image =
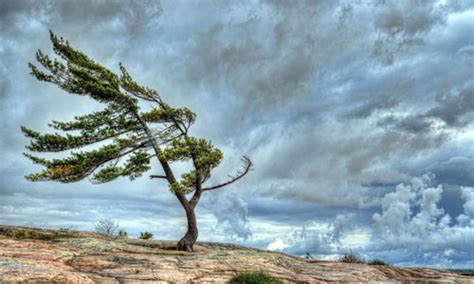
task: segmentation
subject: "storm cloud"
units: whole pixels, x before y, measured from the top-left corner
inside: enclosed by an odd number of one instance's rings
[[[123,179],[105,185],[93,185],[86,181],[74,184],[28,183],[23,176],[39,169],[21,156],[28,141],[21,135],[20,126],[25,125],[39,131],[51,131],[46,124],[52,120],[69,120],[75,116],[100,109],[100,105],[83,98],[68,95],[53,86],[36,81],[28,73],[27,62],[33,62],[36,49],[52,54],[48,33],[49,28],[111,70],[117,71],[119,62],[123,62],[137,82],[156,89],[171,105],[189,107],[198,114],[191,134],[209,139],[224,152],[225,160],[209,182],[221,182],[238,167],[240,154],[252,157],[255,169],[249,176],[216,195],[205,194],[197,212],[201,240],[234,241],[263,248],[269,247],[295,254],[310,253],[331,259],[352,248],[358,249],[367,257],[382,257],[395,264],[459,266],[473,263],[472,253],[463,248],[474,241],[472,230],[472,199],[474,151],[474,101],[473,64],[474,6],[472,1],[243,1],[35,1],[0,1],[0,156],[0,223],[90,229],[98,218],[116,219],[132,235],[151,230],[158,239],[177,239],[185,229],[184,213],[163,182],[144,177],[133,182]],[[154,164],[153,173],[161,174],[159,164]],[[422,247],[428,231],[434,235]],[[397,236],[409,236],[401,241]]]

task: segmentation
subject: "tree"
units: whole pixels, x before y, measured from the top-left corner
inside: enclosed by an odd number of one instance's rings
[[[188,131],[195,121],[196,115],[188,108],[174,108],[167,104],[155,90],[140,85],[134,80],[123,65],[119,63],[120,75],[116,74],[97,63],[81,52],[71,47],[69,43],[50,31],[50,36],[54,51],[60,58],[52,59],[39,49],[36,54],[37,61],[43,66],[42,70],[29,62],[31,73],[39,80],[54,84],[68,93],[83,96],[87,96],[105,105],[103,110],[80,116],[69,122],[52,121],[49,126],[62,132],[51,134],[44,134],[22,126],[21,131],[32,141],[26,149],[36,152],[59,152],[68,151],[69,156],[63,158],[47,159],[27,153],[24,155],[34,162],[46,168],[40,172],[25,176],[29,181],[52,181],[64,183],[72,183],[88,178],[95,183],[105,183],[120,177],[129,177],[132,181],[151,169],[151,160],[156,158],[164,173],[149,176],[153,178],[166,180],[171,193],[175,195],[185,211],[188,225],[187,231],[177,244],[179,250],[192,251],[198,236],[195,209],[203,192],[215,190],[235,182],[245,176],[252,168],[251,159],[242,157],[243,168],[223,184],[208,186],[203,185],[210,179],[212,170],[218,166],[224,155],[207,140],[190,136]],[[191,163],[191,170],[181,175],[181,179],[177,179],[170,165],[177,161]],[[146,112],[141,110],[140,103],[153,104]],[[94,144],[93,149],[85,150],[83,148]]]
[[[115,236],[119,226],[120,225],[111,219],[107,218],[102,218],[104,219],[99,219],[95,225],[95,232],[102,234],[106,236],[111,237]]]
[[[140,232],[140,234],[139,239],[148,240],[153,238],[153,234],[150,232]]]

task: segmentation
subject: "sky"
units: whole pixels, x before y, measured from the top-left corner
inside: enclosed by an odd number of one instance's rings
[[[137,82],[155,89],[173,106],[191,108],[198,116],[190,134],[210,140],[224,152],[224,162],[215,171],[210,183],[222,182],[238,168],[241,154],[250,156],[255,169],[242,180],[224,189],[205,193],[197,209],[200,241],[232,242],[299,255],[309,253],[315,258],[334,259],[351,250],[368,259],[379,258],[396,265],[462,268],[474,268],[474,66],[474,1],[385,1],[381,0],[325,1],[91,1],[54,1],[0,0],[0,224],[91,230],[100,218],[114,219],[133,236],[148,230],[158,239],[179,239],[185,231],[184,211],[163,181],[143,177],[132,182],[124,178],[99,186],[86,180],[71,184],[26,182],[24,176],[40,169],[22,155],[28,142],[19,129],[21,125],[43,132],[52,132],[47,125],[51,120],[71,120],[74,116],[100,110],[103,106],[87,98],[70,95],[49,84],[37,81],[29,74],[28,63],[33,61],[37,49],[53,55],[48,30],[52,30],[71,44],[114,72],[122,61]],[[150,174],[162,174],[158,164],[154,164]],[[184,165],[173,165],[178,173]]]

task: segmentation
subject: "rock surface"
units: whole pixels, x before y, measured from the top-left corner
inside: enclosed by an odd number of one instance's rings
[[[253,271],[263,271],[288,283],[320,283],[333,282],[368,283],[474,283],[472,278],[441,270],[414,268],[402,268],[387,266],[370,266],[362,264],[351,264],[334,262],[310,261],[288,255],[227,244],[199,243],[194,254],[173,250],[173,243],[162,241],[148,241],[124,238],[116,239],[107,239],[97,234],[81,232],[59,231],[0,226],[0,283],[141,283],[145,282],[162,283],[226,283],[236,272]]]

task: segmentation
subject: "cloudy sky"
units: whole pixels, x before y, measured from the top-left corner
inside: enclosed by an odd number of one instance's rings
[[[141,231],[152,231],[157,239],[177,239],[185,232],[184,212],[164,183],[144,177],[133,182],[124,178],[105,185],[94,185],[87,181],[72,184],[30,183],[23,176],[39,169],[22,155],[28,142],[20,132],[20,124],[41,131],[51,131],[46,124],[52,120],[71,120],[74,116],[100,109],[101,105],[85,98],[69,95],[51,85],[36,81],[29,73],[27,62],[33,62],[36,49],[52,54],[48,30],[52,30],[97,61],[114,71],[123,63],[139,83],[157,89],[163,98],[175,106],[192,108],[199,115],[191,134],[209,139],[224,152],[225,161],[215,172],[212,182],[222,181],[238,166],[241,153],[252,157],[255,170],[244,179],[222,191],[206,194],[198,208],[199,240],[235,242],[299,255],[309,253],[318,258],[331,259],[352,249],[367,258],[381,258],[393,264],[474,268],[474,57],[474,1],[385,1],[381,0],[325,1],[52,1],[1,0],[0,8],[0,223],[58,228],[63,226],[91,231],[99,218],[114,219],[134,237]],[[161,174],[160,168],[155,164],[152,173]]]

